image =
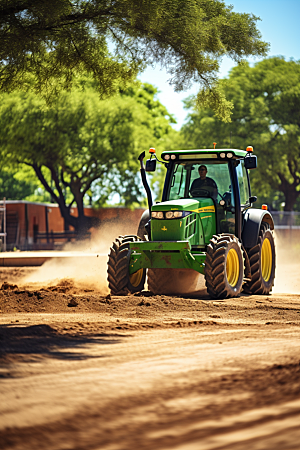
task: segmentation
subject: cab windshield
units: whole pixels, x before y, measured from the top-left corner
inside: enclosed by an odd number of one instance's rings
[[[196,163],[185,163],[175,164],[168,195],[168,200],[174,200],[182,198],[205,197],[210,197],[218,201],[222,199],[224,195],[229,196],[231,200],[231,204],[233,204],[233,198],[231,190],[231,182],[228,164],[227,162],[218,162],[210,163],[197,161]]]

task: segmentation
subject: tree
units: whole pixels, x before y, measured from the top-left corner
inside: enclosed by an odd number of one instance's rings
[[[147,125],[154,127],[155,145],[157,145],[156,152],[157,157],[160,158],[162,152],[167,149],[174,148],[178,145],[178,141],[179,133],[170,127],[170,123],[176,123],[174,118],[156,98],[157,89],[150,84],[144,84],[142,89],[137,89],[134,85],[122,92],[122,95],[134,97],[140,103],[147,107],[148,111],[151,115],[151,123]],[[132,173],[127,175],[125,182],[126,192],[122,192],[125,206],[140,205],[147,207],[147,202],[145,198],[141,201],[137,200],[141,197],[140,189],[142,189],[142,195],[145,195],[144,189],[141,185],[141,179],[139,173],[135,175]],[[165,177],[165,169],[164,165],[159,164],[155,172],[151,174],[146,174],[151,187],[153,199],[161,200],[164,179]],[[161,120],[164,116],[168,121]]]
[[[94,223],[92,219],[84,215],[84,197],[92,194],[97,183],[98,199],[103,202],[111,192],[117,192],[129,203],[138,200],[140,193],[135,181],[138,165],[137,156],[144,149],[154,145],[169,132],[173,132],[167,110],[154,98],[156,90],[148,85],[131,88],[130,93],[117,96],[112,100],[99,101],[97,92],[91,87],[82,91],[78,89],[64,94],[52,106],[46,106],[42,99],[33,94],[17,93],[4,96],[0,109],[0,125],[2,132],[0,136],[0,151],[8,164],[25,164],[33,168],[40,182],[58,205],[66,225],[71,225],[80,233],[85,233]],[[75,202],[77,206],[78,217],[71,216],[70,209]]]
[[[85,72],[92,74],[98,82],[98,90],[103,97],[118,91],[119,85],[133,80],[138,72],[146,65],[159,63],[167,69],[171,76],[170,81],[178,91],[184,89],[193,81],[198,82],[203,89],[199,92],[198,101],[209,103],[220,116],[228,119],[231,106],[225,99],[217,84],[217,76],[222,56],[227,55],[237,62],[251,55],[265,55],[269,46],[262,41],[256,23],[259,18],[251,14],[240,14],[235,12],[221,0],[79,0],[70,2],[69,0],[54,0],[46,3],[42,0],[0,0],[0,91],[9,92],[17,88],[27,89],[32,88],[48,99],[61,88],[69,88],[77,79],[78,74]]]
[[[193,111],[189,116],[188,123],[182,128],[182,133],[187,145],[191,147],[212,147],[212,141],[217,142],[219,148],[245,148],[249,145],[253,145],[255,152],[258,156],[258,169],[253,172],[253,185],[262,193],[282,192],[285,204],[284,211],[292,211],[300,194],[300,61],[286,61],[281,57],[274,57],[261,61],[253,67],[247,66],[233,68],[229,76],[229,80],[223,80],[223,87],[226,97],[233,102],[234,106],[231,124],[226,124],[217,119],[210,110]]]

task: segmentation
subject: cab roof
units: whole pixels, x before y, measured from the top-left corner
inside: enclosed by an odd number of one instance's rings
[[[197,159],[201,156],[201,159],[224,159],[222,158],[228,159],[227,154],[231,154],[231,158],[244,158],[247,154],[247,150],[233,149],[193,149],[189,150],[176,150],[166,151],[162,152],[162,156],[163,160],[166,155],[175,155],[176,158],[171,158],[176,160],[189,159]]]

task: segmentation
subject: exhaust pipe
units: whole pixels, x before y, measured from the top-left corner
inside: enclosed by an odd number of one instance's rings
[[[147,180],[146,173],[143,161],[145,157],[145,151],[139,155],[138,159],[140,162],[140,171],[143,185],[146,192],[147,196],[149,211],[149,217],[151,214],[151,209],[153,204],[151,191]]]

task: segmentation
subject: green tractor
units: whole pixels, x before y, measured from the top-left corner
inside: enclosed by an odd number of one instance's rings
[[[143,184],[147,193],[149,209],[144,212],[136,235],[120,236],[115,240],[110,250],[108,265],[108,282],[112,295],[124,295],[144,290],[147,272],[148,289],[155,294],[186,294],[207,292],[213,300],[239,296],[242,290],[251,294],[269,294],[274,283],[275,273],[275,249],[273,236],[274,222],[272,217],[265,206],[261,209],[256,209],[251,206],[258,199],[251,192],[248,170],[257,168],[257,158],[252,152],[252,147],[247,147],[247,151],[232,149],[205,149],[166,151],[162,153],[162,162],[167,168],[162,197],[162,201],[153,205],[151,193],[145,173],[155,171],[157,158],[154,149],[150,149],[151,156],[144,165],[145,151],[139,157]]]

